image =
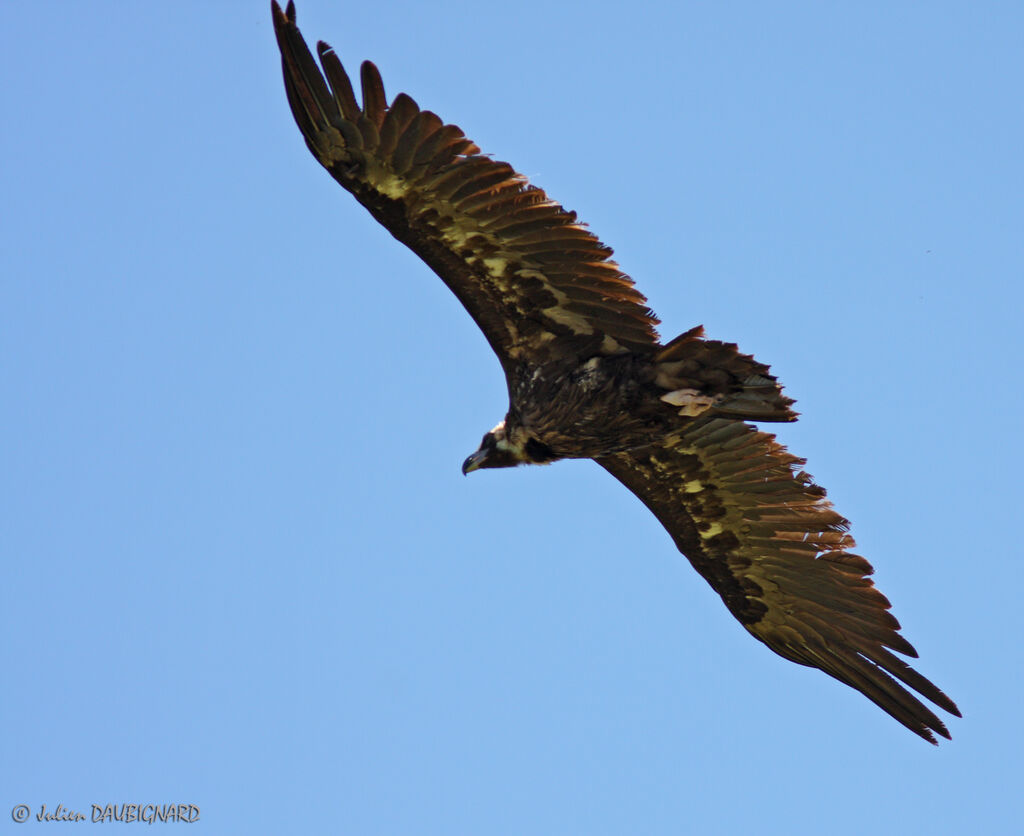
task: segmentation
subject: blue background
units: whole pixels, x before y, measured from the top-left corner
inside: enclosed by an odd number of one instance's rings
[[[372,57],[391,95],[405,90],[581,214],[651,299],[666,339],[698,323],[773,366],[804,418],[780,432],[844,513],[929,676],[958,701],[966,716],[938,750],[916,738],[851,689],[772,655],[737,625],[639,502],[590,461],[462,477],[458,466],[507,408],[503,377],[480,332],[437,278],[369,218],[311,159],[288,113],[267,3],[6,3],[0,37],[0,190],[0,548],[3,558],[0,819],[14,830],[13,805],[195,802],[202,810],[196,832],[385,834],[1012,833],[1020,818],[1021,518],[1022,41],[1024,10],[1019,3],[349,3],[303,0],[298,19],[308,40],[328,39],[349,69]]]

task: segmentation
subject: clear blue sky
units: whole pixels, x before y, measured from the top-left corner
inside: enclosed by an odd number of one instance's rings
[[[950,744],[929,747],[848,687],[774,656],[745,633],[636,499],[591,462],[461,476],[460,463],[507,408],[502,375],[480,332],[437,278],[369,218],[309,156],[286,106],[268,4],[254,3],[7,3],[0,33],[0,191],[0,547],[1,553],[0,832],[36,832],[43,824],[12,825],[13,805],[195,802],[203,833],[495,834],[1005,834],[1019,821],[1021,726],[1021,375],[1024,8],[1018,3],[350,3],[304,0],[297,11],[305,36],[330,40],[348,67],[372,57],[391,95],[405,90],[581,214],[648,295],[668,338],[698,323],[772,365],[804,416],[781,433],[844,513],[928,674],[963,707]]]

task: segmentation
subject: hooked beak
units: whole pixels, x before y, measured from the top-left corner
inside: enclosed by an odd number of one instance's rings
[[[462,473],[465,475],[482,467],[487,457],[488,451],[484,449],[480,449],[467,458],[462,465]]]

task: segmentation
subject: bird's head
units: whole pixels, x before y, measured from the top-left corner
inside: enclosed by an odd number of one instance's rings
[[[557,458],[551,449],[531,436],[525,429],[519,428],[508,434],[506,428],[506,422],[502,421],[494,428],[484,435],[478,450],[465,460],[462,467],[463,475],[478,469],[512,467],[522,464],[546,464]]]

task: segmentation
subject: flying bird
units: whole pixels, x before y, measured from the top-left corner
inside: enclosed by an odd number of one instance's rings
[[[895,654],[917,657],[883,595],[873,586],[869,561],[853,553],[848,524],[801,466],[804,462],[749,422],[788,422],[797,418],[770,369],[728,343],[707,339],[698,326],[662,345],[656,332],[657,319],[606,247],[575,217],[507,164],[488,157],[461,131],[400,93],[388,104],[379,70],[369,61],[361,65],[361,105],[337,54],[324,42],[317,43],[322,73],[298,30],[293,2],[284,11],[273,1],[272,12],[289,106],[313,156],[396,238],[415,252],[448,286],[477,323],[500,360],[509,389],[509,410],[464,463],[462,472],[590,457],[620,481],[654,513],[680,550],[752,636],[788,660],[818,669],[859,691],[909,729],[935,744],[934,733],[950,738],[944,723],[912,691],[959,717],[954,701]]]

